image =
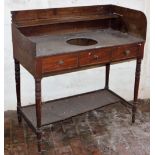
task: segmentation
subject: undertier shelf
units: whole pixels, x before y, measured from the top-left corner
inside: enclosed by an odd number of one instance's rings
[[[121,101],[122,99],[118,96],[112,92],[108,90],[102,89],[104,90],[100,90],[83,94],[65,98],[51,101],[46,102],[42,104],[42,117],[41,115],[42,126],[43,126],[59,121],[66,119],[91,110],[99,108],[106,105]],[[21,108],[21,111],[22,113],[35,129],[36,127],[36,118],[35,105],[29,105],[31,106],[26,106]]]

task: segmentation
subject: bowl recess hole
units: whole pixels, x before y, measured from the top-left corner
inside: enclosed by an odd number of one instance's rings
[[[92,45],[97,44],[97,41],[92,39],[86,38],[73,38],[75,39],[70,39],[66,41],[68,44],[82,46],[88,46]]]

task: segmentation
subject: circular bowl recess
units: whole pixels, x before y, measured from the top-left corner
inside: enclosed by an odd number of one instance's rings
[[[68,44],[82,46],[88,46],[92,45],[97,44],[97,41],[92,39],[86,38],[73,38],[75,39],[70,39],[66,41]]]

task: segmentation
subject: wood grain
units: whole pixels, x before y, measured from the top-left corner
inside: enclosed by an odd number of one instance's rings
[[[79,67],[78,66],[78,58],[77,54],[71,54],[67,55],[62,55],[56,56],[45,58],[42,59],[42,73],[46,73],[54,71],[67,70],[75,68]]]
[[[112,59],[111,58],[112,49],[110,48],[105,49],[107,48],[103,49],[105,48],[97,50],[91,50],[87,52],[81,52],[79,56],[79,66],[87,66],[95,64],[99,64],[103,63],[108,62]]]

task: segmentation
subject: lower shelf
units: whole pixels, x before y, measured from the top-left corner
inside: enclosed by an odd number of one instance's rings
[[[122,100],[119,96],[108,90],[102,89],[104,90],[100,90],[83,94],[78,95],[61,99],[50,101],[46,102],[42,104],[42,118],[41,116],[42,126],[43,126],[59,121],[66,119],[70,117],[75,116],[82,113],[95,109],[99,108],[106,105],[121,101]],[[36,128],[36,116],[35,105],[29,105],[31,106],[26,106],[21,108],[21,112],[27,121],[35,128]]]

